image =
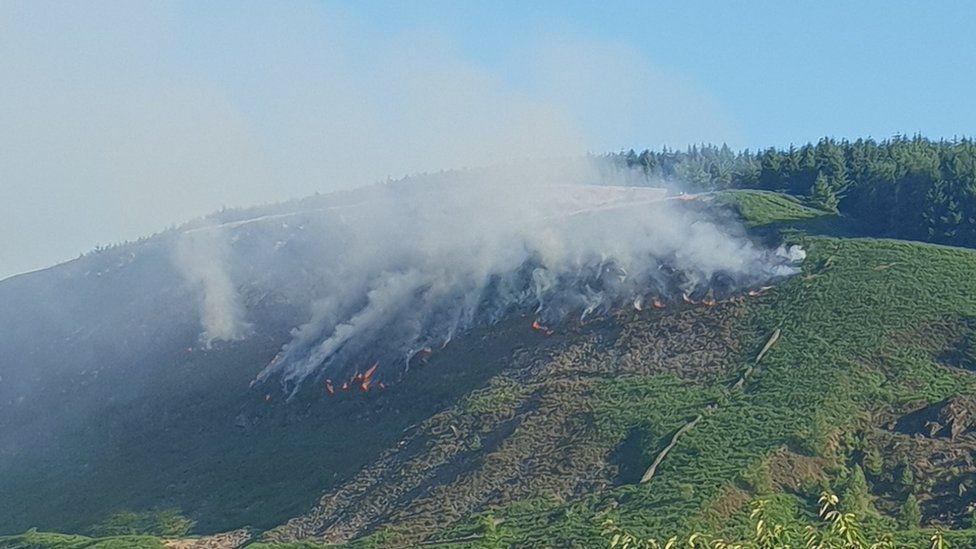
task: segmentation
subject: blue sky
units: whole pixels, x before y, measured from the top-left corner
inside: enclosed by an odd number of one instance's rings
[[[99,245],[137,238],[224,206],[245,206],[353,186],[416,172],[492,163],[514,157],[552,156],[710,142],[753,148],[801,143],[826,135],[849,138],[919,133],[934,138],[973,134],[976,105],[971,99],[976,65],[975,6],[966,2],[461,2],[101,2],[78,3],[25,1],[0,2],[0,191],[0,277],[53,264]]]
[[[971,134],[976,120],[976,102],[970,100],[976,81],[976,5],[970,2],[907,2],[899,1],[813,2],[501,2],[450,2],[402,3],[395,9],[382,2],[365,2],[358,13],[365,20],[378,21],[377,32],[395,32],[403,27],[428,25],[451,36],[468,56],[502,73],[512,70],[513,58],[538,36],[556,33],[617,44],[639,53],[650,64],[688,79],[712,96],[735,123],[735,146],[756,148],[812,140],[825,135],[844,137],[874,136],[881,138],[897,133],[920,133],[935,137]],[[636,147],[657,140],[651,127],[628,136]],[[717,140],[726,136],[702,134],[700,140]]]

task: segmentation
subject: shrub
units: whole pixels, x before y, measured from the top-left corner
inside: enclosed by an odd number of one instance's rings
[[[195,521],[184,516],[176,509],[165,509],[142,512],[122,511],[114,513],[104,521],[95,525],[90,529],[92,534],[101,537],[127,535],[147,535],[165,537],[180,537],[188,535],[195,525]]]
[[[848,512],[842,512],[838,509],[839,497],[828,492],[823,492],[819,500],[821,521],[815,524],[802,526],[797,523],[783,523],[772,518],[767,511],[768,501],[761,500],[754,503],[750,517],[752,523],[751,534],[746,539],[730,540],[712,537],[706,534],[695,533],[683,538],[673,537],[663,542],[652,538],[642,538],[626,532],[617,527],[611,519],[604,522],[604,533],[611,549],[670,549],[680,547],[692,549],[774,549],[794,547],[804,547],[822,549],[892,549],[896,547],[892,533],[881,533],[870,537],[864,532],[856,514]],[[937,531],[929,539],[931,549],[948,549],[949,545],[941,533]]]

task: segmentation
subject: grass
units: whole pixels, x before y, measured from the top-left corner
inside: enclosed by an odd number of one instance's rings
[[[0,549],[162,549],[165,545],[161,539],[150,536],[117,536],[94,538],[84,536],[42,532],[32,530],[23,534],[14,536],[0,536]]]
[[[765,191],[724,191],[716,194],[716,201],[723,205],[734,208],[750,227],[757,227],[776,223],[793,222],[817,218],[823,216],[833,216],[829,213],[806,205],[796,197],[780,193]]]

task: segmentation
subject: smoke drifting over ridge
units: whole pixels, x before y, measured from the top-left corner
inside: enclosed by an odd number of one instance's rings
[[[405,175],[464,166],[484,166],[520,158],[575,155],[632,146],[677,147],[706,141],[742,144],[737,125],[715,96],[680,72],[673,72],[628,45],[557,25],[547,16],[516,40],[478,37],[483,56],[468,47],[470,32],[444,11],[473,14],[467,7],[376,9],[321,1],[254,3],[244,10],[232,3],[37,2],[0,3],[0,74],[12,85],[0,86],[0,171],[0,232],[7,237],[0,251],[0,278],[67,260],[96,246],[139,238],[223,207],[242,207],[355,187]]]
[[[239,243],[220,254],[228,265],[200,270],[192,253],[173,254],[177,262],[203,290],[202,323],[206,340],[237,338],[246,322],[236,299],[227,295],[226,273],[242,273],[236,287],[266,286],[259,293],[304,280],[292,298],[308,303],[307,316],[293,331],[291,340],[257,378],[258,382],[276,379],[293,395],[306,380],[339,379],[379,362],[378,379],[394,380],[418,353],[427,354],[468,329],[496,322],[510,315],[531,314],[545,325],[555,325],[571,316],[587,318],[646,302],[691,296],[723,295],[797,272],[793,262],[802,258],[755,245],[736,224],[711,218],[703,209],[662,189],[610,186],[590,162],[564,163],[562,168],[499,168],[443,174],[361,189],[333,204],[292,214],[268,216],[184,233],[191,251],[201,249],[201,234],[236,239],[239,232],[270,224],[283,234],[257,245]],[[248,276],[268,268],[278,271],[273,278]]]

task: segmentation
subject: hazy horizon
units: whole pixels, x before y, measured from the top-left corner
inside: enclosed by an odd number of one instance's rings
[[[631,2],[609,7],[587,3],[413,4],[308,2],[292,4],[130,4],[119,2],[72,4],[33,2],[0,5],[0,121],[7,130],[0,144],[0,278],[57,264],[95,247],[135,239],[218,209],[279,201],[423,172],[483,165],[513,159],[723,142],[735,148],[786,146],[824,136],[885,138],[897,133],[920,133],[933,138],[960,136],[976,121],[976,109],[965,102],[943,100],[966,93],[970,78],[961,70],[976,54],[966,28],[968,5],[835,4],[834,8],[770,6],[749,10],[709,2],[693,11]]]

